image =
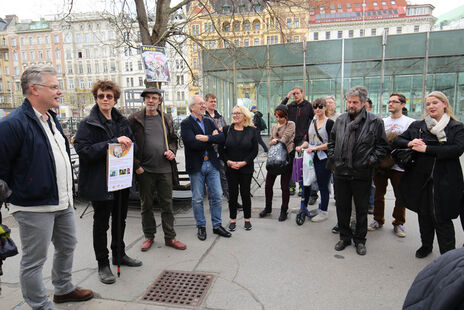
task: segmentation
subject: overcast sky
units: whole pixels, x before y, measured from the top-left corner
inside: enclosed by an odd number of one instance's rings
[[[0,0],[2,2],[0,6],[0,17],[10,14],[16,14],[21,19],[33,19],[35,20],[46,15],[61,13],[65,12],[70,7],[65,4],[69,3],[69,0]],[[464,4],[462,0],[412,0],[411,3],[418,4],[428,3],[435,6],[434,15],[437,17],[463,4]],[[73,12],[85,12],[106,9],[110,10],[111,9],[107,3],[112,2],[109,0],[74,0],[74,7]],[[179,2],[174,0],[173,2]]]

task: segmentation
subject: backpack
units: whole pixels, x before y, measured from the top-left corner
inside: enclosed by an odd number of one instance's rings
[[[266,130],[267,128],[267,126],[265,122],[262,117],[260,119],[259,130],[262,131]]]

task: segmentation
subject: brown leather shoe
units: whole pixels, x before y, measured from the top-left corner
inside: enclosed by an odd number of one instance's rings
[[[146,251],[150,249],[154,241],[154,239],[152,238],[148,238],[144,240],[141,246],[141,251]]]
[[[94,297],[93,291],[76,287],[75,290],[67,294],[63,295],[54,295],[53,300],[55,303],[76,302],[86,301],[89,300]]]
[[[169,246],[179,250],[184,250],[186,249],[186,245],[179,241],[175,239],[174,239],[170,241],[166,241],[165,244],[167,246]]]

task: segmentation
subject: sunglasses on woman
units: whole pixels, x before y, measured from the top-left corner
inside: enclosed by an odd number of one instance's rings
[[[322,109],[325,107],[322,105],[313,105],[313,108],[316,109]]]

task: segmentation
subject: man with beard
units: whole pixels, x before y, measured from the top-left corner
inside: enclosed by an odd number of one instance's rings
[[[331,132],[328,147],[328,156],[334,171],[334,181],[337,215],[340,232],[340,240],[335,246],[335,251],[340,251],[350,244],[353,238],[356,248],[356,252],[360,255],[366,255],[367,213],[373,166],[386,155],[388,148],[383,121],[373,114],[366,111],[365,104],[368,93],[366,87],[357,86],[347,91],[345,98],[348,112],[339,116]],[[350,228],[350,219],[352,204],[353,197],[356,210],[356,228],[354,234]]]

